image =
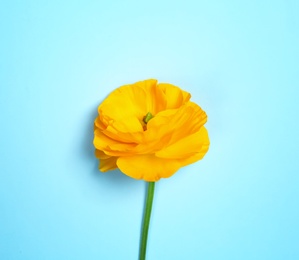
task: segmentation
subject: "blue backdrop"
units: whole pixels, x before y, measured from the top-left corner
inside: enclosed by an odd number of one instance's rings
[[[299,144],[298,102],[299,94],[299,2],[295,0],[243,1],[189,1],[55,1],[12,0],[0,2],[0,106],[1,116],[0,139],[0,260],[79,259],[128,260],[137,258],[146,186],[144,182],[131,179],[117,171],[103,174],[97,170],[97,161],[93,155],[93,121],[97,113],[97,106],[112,90],[121,85],[149,78],[156,78],[160,81],[176,84],[192,94],[192,100],[202,106],[209,116],[208,128],[211,141],[210,151],[202,161],[184,168],[171,178],[157,182],[148,243],[148,260],[155,260],[227,260],[288,260],[299,259],[299,176],[298,148]]]

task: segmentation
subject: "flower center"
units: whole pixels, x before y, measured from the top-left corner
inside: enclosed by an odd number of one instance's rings
[[[154,117],[149,111],[144,117],[143,120],[143,121],[146,125],[149,121],[150,120]]]

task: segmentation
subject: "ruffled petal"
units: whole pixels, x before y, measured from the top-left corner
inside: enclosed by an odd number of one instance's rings
[[[167,99],[167,104],[166,109],[173,109],[178,108],[183,105],[190,100],[191,96],[190,93],[187,92],[182,90],[178,87],[171,84],[165,83],[162,83],[158,84],[158,87],[162,89],[165,95],[166,101]]]
[[[199,131],[183,138],[169,146],[168,146],[161,150],[155,153],[156,156],[160,158],[171,159],[182,159],[189,158],[195,155],[197,155],[196,159],[197,158],[202,158],[208,150],[209,146],[209,140],[208,133],[205,127],[201,127]]]
[[[102,118],[101,120],[106,126],[114,124],[119,131],[125,132],[129,131],[134,132],[142,131],[143,121],[143,117],[149,112],[155,116],[159,112],[167,109],[167,106],[171,107],[173,102],[177,103],[176,108],[179,103],[183,103],[188,99],[185,91],[178,92],[178,88],[169,84],[165,84],[160,87],[155,79],[151,79],[149,80],[142,81],[129,85],[125,85],[113,91],[103,102],[99,107],[98,110]],[[168,103],[167,97],[171,97],[170,105]],[[175,101],[178,97],[179,95],[179,102]]]
[[[118,89],[117,89],[110,94],[103,102],[98,109],[102,122],[107,126],[111,125],[119,131],[124,132],[138,132],[143,131],[142,118],[145,112],[135,101],[133,97],[134,92],[138,96],[145,96],[144,90],[140,89],[140,93],[137,91],[133,92],[131,88],[124,86]],[[140,97],[141,100],[144,97]]]
[[[99,130],[104,134],[110,138],[124,143],[138,143],[142,142],[143,138],[143,132],[122,132],[117,129],[113,125],[106,125],[101,121],[101,117],[99,116],[95,119],[94,126],[94,130]]]
[[[100,171],[104,172],[115,169],[117,168],[116,161],[117,161],[117,157],[109,157],[111,158],[104,159],[100,159],[99,168]]]
[[[94,129],[96,129],[103,130],[107,128],[107,124],[106,126],[101,120],[100,116],[99,116],[95,119],[94,124]]]
[[[138,179],[142,179],[146,181],[156,181],[162,178],[166,178],[171,176],[181,167],[181,163],[176,160],[168,159],[163,159],[159,158],[152,154],[153,155],[138,155],[134,156],[122,157],[118,158],[117,163],[116,163],[120,170],[125,174],[133,178]]]
[[[141,81],[131,85],[125,85],[113,91],[103,102],[98,109],[102,121],[106,126],[111,125],[119,131],[124,133],[129,132],[142,132],[144,126],[143,117],[149,112],[155,115],[157,113],[165,109],[166,107],[166,100],[164,92],[159,88],[157,86],[157,80],[151,79],[149,80]]]
[[[157,116],[150,120],[148,124],[148,128],[145,134],[145,139],[148,144],[152,141],[160,140],[159,145],[157,145],[157,149],[161,149],[170,145],[198,131],[204,124],[207,120],[207,117],[205,113],[199,106],[194,103],[189,101],[184,105],[178,109],[171,109],[163,111],[157,114]]]
[[[93,143],[96,149],[102,151],[106,154],[112,156],[117,156],[128,155],[135,154],[132,152],[134,148],[137,145],[133,143],[123,143],[116,140],[114,140],[110,138],[104,134],[99,130],[95,130],[94,133],[94,138]]]
[[[193,154],[192,156],[182,159],[179,160],[179,163],[180,161],[182,167],[188,165],[189,165],[196,162],[200,160],[204,157],[208,150],[208,145],[204,151],[204,147],[201,152]]]
[[[139,143],[143,141],[144,137],[144,136],[143,132],[131,132],[133,133],[127,132],[125,133],[117,130],[117,129],[112,126],[109,126],[104,130],[101,132],[110,138],[116,140],[120,142],[127,143]]]
[[[166,97],[162,89],[157,86],[157,80],[151,79],[150,80],[140,81],[131,86],[134,88],[136,86],[145,90],[145,94],[146,94],[144,101],[144,102],[146,106],[146,112],[144,115],[148,113],[149,112],[155,116],[157,113],[161,111],[166,109],[167,102]]]
[[[96,149],[95,152],[95,154],[96,158],[101,159],[106,159],[112,157],[106,154],[102,151]]]

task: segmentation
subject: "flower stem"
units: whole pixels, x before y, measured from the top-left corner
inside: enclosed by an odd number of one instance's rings
[[[153,198],[154,196],[155,182],[148,182],[147,196],[143,222],[142,234],[140,247],[140,251],[139,260],[145,260],[146,254],[147,241],[148,233],[149,226],[151,213],[152,207]]]

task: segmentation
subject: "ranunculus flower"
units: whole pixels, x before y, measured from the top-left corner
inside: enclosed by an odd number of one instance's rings
[[[190,101],[190,94],[173,85],[165,83],[157,83],[157,80],[151,79],[123,86],[115,90],[102,102],[98,108],[99,116],[95,119],[94,141],[94,145],[96,149],[95,155],[100,161],[99,169],[103,172],[118,168],[125,174],[133,178],[153,182],[163,178],[170,177],[182,167],[190,164],[202,159],[208,150],[209,146],[209,140],[207,131],[204,125],[207,120],[207,115],[198,105]]]

